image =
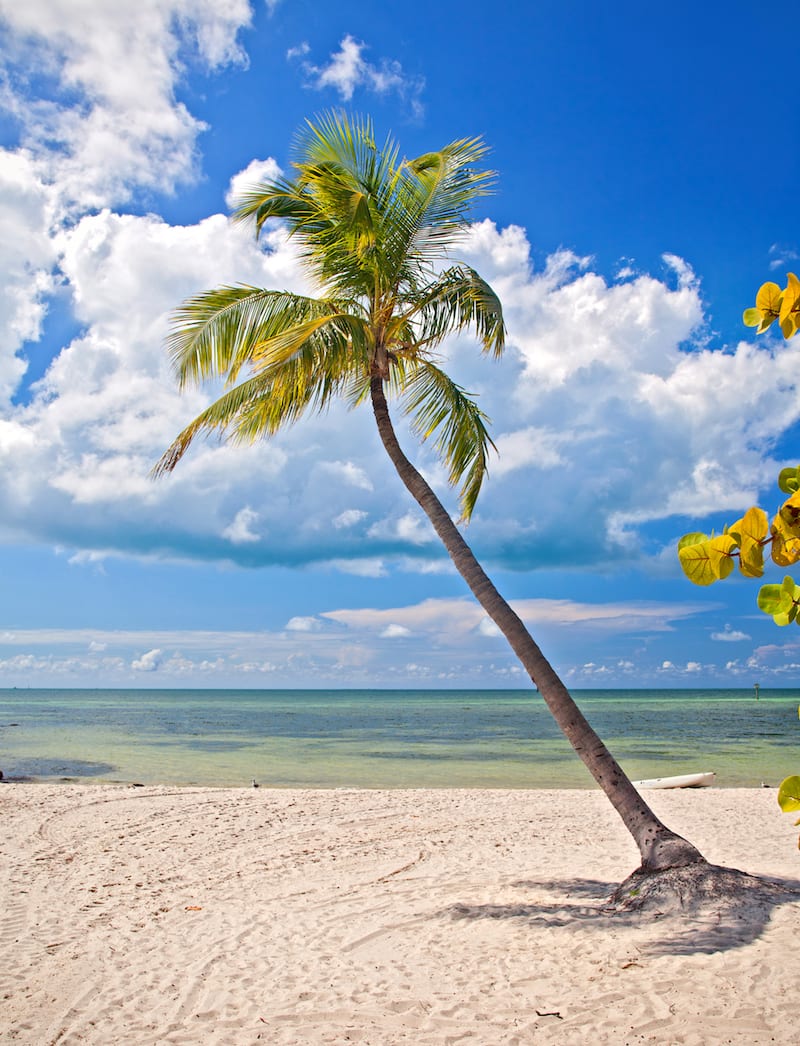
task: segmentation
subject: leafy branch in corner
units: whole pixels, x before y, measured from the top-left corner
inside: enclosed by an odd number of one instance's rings
[[[733,572],[737,558],[741,574],[749,578],[761,578],[764,572],[764,551],[769,545],[772,562],[784,569],[800,561],[800,466],[781,469],[777,486],[788,496],[770,523],[764,510],[756,506],[751,507],[742,518],[724,529],[718,536],[696,532],[685,535],[678,543],[678,555],[684,574],[695,584],[705,586],[726,578]],[[773,282],[765,282],[758,290],[755,307],[747,308],[742,315],[745,325],[757,328],[757,334],[764,333],[777,320],[785,339],[791,339],[800,329],[800,281],[794,273],[788,273],[785,289]],[[800,622],[800,588],[791,575],[786,575],[781,584],[762,584],[757,600],[759,608],[781,626]],[[778,804],[784,812],[800,811],[800,775],[784,779],[778,790]]]

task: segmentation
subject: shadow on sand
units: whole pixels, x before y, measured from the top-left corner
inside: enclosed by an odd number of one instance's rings
[[[612,930],[649,928],[649,941],[636,947],[648,955],[686,955],[717,952],[749,945],[761,936],[777,908],[786,904],[800,905],[800,880],[747,876],[728,892],[686,891],[683,896],[670,895],[662,906],[649,904],[646,910],[632,911],[610,906],[609,897],[617,888],[617,884],[587,879],[573,879],[553,881],[519,881],[510,885],[539,894],[558,894],[559,900],[501,905],[477,905],[457,904],[442,910],[441,915],[463,920],[494,919],[521,919],[535,927]]]

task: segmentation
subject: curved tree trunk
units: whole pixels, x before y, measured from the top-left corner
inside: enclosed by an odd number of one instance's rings
[[[641,871],[653,871],[703,862],[704,858],[693,845],[667,828],[650,809],[586,719],[518,616],[499,593],[478,562],[444,507],[428,484],[406,457],[399,444],[390,417],[381,378],[376,376],[371,379],[372,406],[381,440],[402,481],[428,517],[456,567],[479,603],[506,638],[568,740],[617,811],[639,847],[642,860]]]

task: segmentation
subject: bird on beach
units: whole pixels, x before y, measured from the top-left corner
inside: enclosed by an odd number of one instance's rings
[[[253,788],[257,788],[260,786],[254,778],[252,781],[252,786]]]

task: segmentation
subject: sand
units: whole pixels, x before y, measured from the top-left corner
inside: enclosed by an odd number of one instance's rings
[[[797,1043],[799,1005],[800,903],[775,904],[766,918],[743,907],[734,920],[604,914],[602,900],[638,863],[635,847],[602,794],[586,791],[340,790],[192,789],[6,784],[0,786],[0,1042],[19,1044],[220,1044],[416,1044],[634,1044]],[[709,859],[800,884],[800,856],[792,820],[778,810],[774,790],[709,790],[648,793],[654,807],[667,824],[697,843]]]

